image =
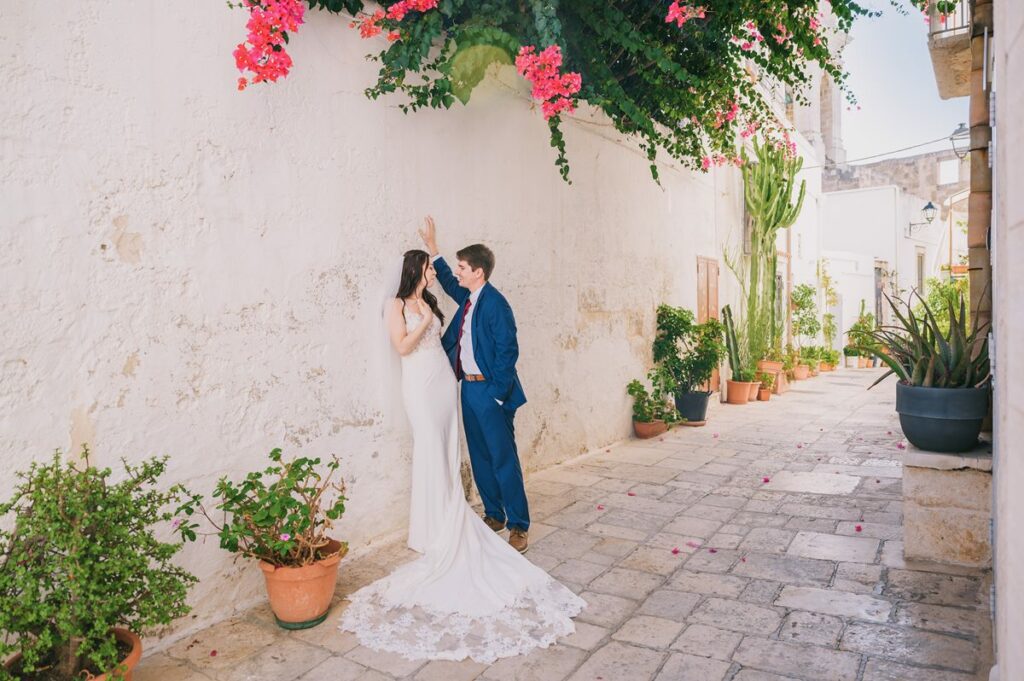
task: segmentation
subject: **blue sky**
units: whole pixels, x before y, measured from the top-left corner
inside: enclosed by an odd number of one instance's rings
[[[853,160],[949,135],[959,123],[967,121],[968,97],[945,100],[939,98],[927,46],[927,27],[919,11],[911,11],[908,17],[901,15],[885,0],[874,0],[868,3],[884,11],[882,18],[857,20],[852,31],[852,40],[844,54],[845,64],[850,74],[848,83],[858,98],[861,110],[843,110],[843,136],[848,159]],[[948,148],[948,141],[896,155],[903,156]]]

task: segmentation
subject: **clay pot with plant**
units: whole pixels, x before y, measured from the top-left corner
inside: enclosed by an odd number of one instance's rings
[[[637,438],[646,439],[660,435],[667,431],[670,425],[681,419],[673,405],[669,404],[668,397],[673,381],[663,367],[656,367],[649,372],[647,377],[653,387],[650,391],[638,380],[631,381],[627,386],[627,392],[633,399],[633,429]]]
[[[758,394],[757,397],[758,401],[769,401],[772,393],[776,378],[776,374],[769,372],[762,372],[757,375],[759,382]]]
[[[269,453],[271,466],[251,472],[240,482],[233,482],[224,477],[218,483],[212,496],[220,501],[215,508],[225,513],[222,521],[215,520],[203,509],[204,514],[217,530],[221,548],[256,561],[263,573],[271,609],[279,626],[290,630],[310,628],[324,622],[333,597],[340,562],[348,550],[347,544],[331,537],[328,532],[345,511],[345,483],[334,478],[341,465],[336,455],[322,467],[320,458],[300,457],[285,461],[279,448]]]
[[[727,382],[727,391],[726,400],[728,404],[741,405],[750,401],[752,390],[756,399],[757,382],[753,381],[754,371],[747,368],[743,365],[733,317],[730,306],[726,305],[722,310],[727,353],[729,358],[731,377]]]
[[[171,562],[185,542],[196,539],[191,517],[198,499],[179,484],[164,489],[156,483],[166,470],[167,457],[150,459],[136,465],[123,462],[124,472],[113,482],[111,469],[93,466],[89,449],[84,446],[79,460],[66,460],[58,451],[47,463],[34,463],[20,474],[12,499],[0,505],[0,540],[0,657],[0,679],[30,681],[129,681],[143,651],[139,634],[167,625],[190,611],[185,598],[196,577]],[[172,541],[159,541],[157,534],[174,536]]]

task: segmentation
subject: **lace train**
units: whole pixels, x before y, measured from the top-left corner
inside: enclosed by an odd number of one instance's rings
[[[573,633],[575,628],[572,618],[579,614],[587,604],[567,588],[549,577],[546,582],[521,594],[515,602],[490,614],[470,615],[435,611],[419,606],[407,607],[386,602],[384,579],[349,596],[351,603],[343,615],[341,628],[355,633],[363,645],[375,649],[397,653],[410,660],[435,659],[459,661],[468,657],[478,663],[489,664],[500,658],[524,654],[536,648],[547,648],[559,638]]]

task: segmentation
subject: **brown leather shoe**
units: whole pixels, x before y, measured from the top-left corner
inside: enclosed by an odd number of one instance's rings
[[[495,532],[501,532],[505,527],[505,523],[489,516],[483,516],[483,520],[487,526]]]
[[[528,532],[520,529],[513,528],[510,529],[509,544],[520,553],[525,553],[528,547]]]

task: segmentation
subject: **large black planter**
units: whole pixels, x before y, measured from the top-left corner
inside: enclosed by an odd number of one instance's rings
[[[902,430],[909,441],[920,449],[937,452],[952,453],[968,451],[976,447],[983,420],[988,412],[989,388],[947,388],[917,387],[897,382],[896,410],[899,414]]]
[[[677,410],[686,421],[692,423],[698,423],[706,421],[706,413],[711,392],[694,391],[675,395],[675,403]]]

